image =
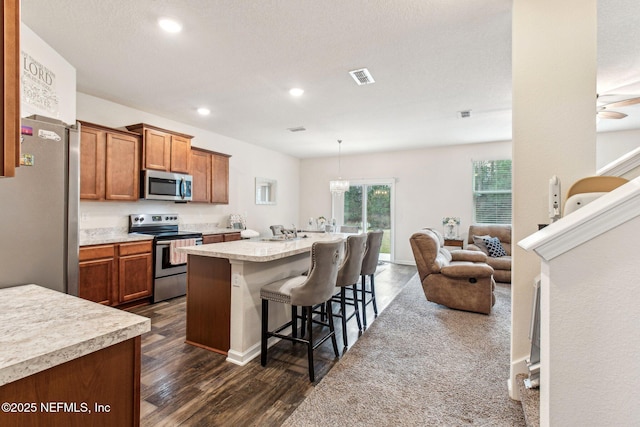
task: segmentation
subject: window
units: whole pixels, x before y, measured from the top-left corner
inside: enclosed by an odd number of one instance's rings
[[[473,189],[474,221],[478,223],[501,224],[510,224],[512,219],[512,185],[511,160],[485,160],[481,161],[473,161]]]

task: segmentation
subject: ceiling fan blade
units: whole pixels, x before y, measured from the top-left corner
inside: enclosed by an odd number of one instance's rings
[[[597,112],[597,116],[600,118],[605,119],[621,119],[628,116],[627,115],[627,114],[622,113],[613,111],[602,110]]]
[[[618,101],[607,104],[603,106],[608,109],[609,108],[617,108],[624,107],[637,104],[640,103],[640,97],[634,97],[636,98],[625,99],[627,100]]]

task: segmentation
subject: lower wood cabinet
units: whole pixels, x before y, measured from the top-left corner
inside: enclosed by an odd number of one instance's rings
[[[223,233],[217,234],[203,235],[203,244],[216,243],[225,242],[230,241],[241,240],[241,232],[234,232],[232,233]]]
[[[0,402],[15,402],[25,408],[17,412],[0,412],[0,426],[92,426],[96,427],[129,426],[140,426],[140,399],[141,337],[138,336],[6,384],[0,387]],[[37,405],[36,410],[28,411],[30,402]],[[62,410],[57,404],[61,403],[71,410]],[[53,410],[41,410],[43,405]]]
[[[79,277],[78,296],[105,305],[116,306],[151,297],[153,288],[153,272],[152,241],[143,241],[81,247],[79,253]]]

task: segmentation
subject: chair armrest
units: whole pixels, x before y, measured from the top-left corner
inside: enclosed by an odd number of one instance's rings
[[[468,243],[466,247],[464,248],[467,250],[475,251],[479,251],[483,253],[485,252],[482,249],[476,245],[472,243]]]
[[[473,264],[464,264],[450,265],[442,267],[440,273],[448,277],[457,278],[491,277],[495,270],[489,265],[481,263],[475,263]]]
[[[480,262],[485,263],[487,259],[487,255],[480,251],[479,247],[478,250],[459,250],[451,252],[452,261],[459,261]]]

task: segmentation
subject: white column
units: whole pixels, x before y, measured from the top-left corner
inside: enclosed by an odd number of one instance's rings
[[[597,57],[597,33],[596,0],[513,0],[513,69],[513,241],[517,242],[536,231],[538,223],[549,223],[547,212],[548,180],[555,174],[561,179],[563,195],[571,184],[580,178],[595,174],[596,125],[595,112]],[[510,393],[516,399],[515,375],[527,371],[524,362],[530,351],[528,336],[531,312],[533,278],[540,273],[540,260],[535,255],[515,246],[513,255],[511,360]],[[547,425],[554,409],[550,403],[548,371],[541,370],[541,425]],[[548,320],[549,300],[548,292],[542,292],[543,331]],[[542,358],[548,358],[548,335],[542,335]]]

